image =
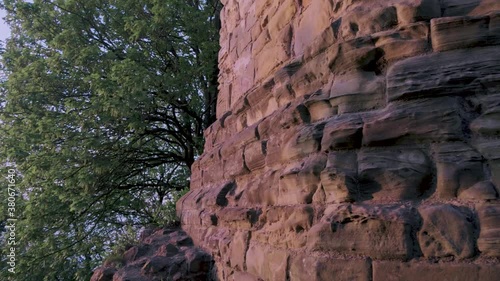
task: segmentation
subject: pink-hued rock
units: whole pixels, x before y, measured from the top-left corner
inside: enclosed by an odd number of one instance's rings
[[[463,129],[463,120],[460,101],[454,97],[442,97],[438,98],[413,100],[405,103],[390,103],[384,110],[377,112],[364,123],[363,132],[363,144],[367,146],[379,146],[400,144],[409,144],[426,143],[459,140],[463,139],[464,134]]]
[[[268,281],[295,280],[381,281],[418,280],[497,280],[500,273],[500,222],[500,0],[396,0],[374,1],[344,0],[315,1],[309,0],[223,0],[217,121],[205,131],[205,151],[192,166],[191,191],[176,204],[182,225],[196,244],[212,255],[218,280]],[[159,272],[168,266],[163,260],[176,250],[167,244],[160,247],[161,257],[128,270],[131,279],[142,271]],[[133,247],[127,254],[127,260],[140,261],[145,255]]]
[[[351,206],[346,204],[336,206],[334,205],[327,209],[326,213],[321,222],[314,225],[308,232],[307,249],[311,251],[327,252],[331,251],[354,255],[363,255],[378,259],[407,259],[412,255],[413,247],[411,236],[412,228],[415,223],[413,220],[414,213],[409,209],[402,207],[399,208],[394,206],[384,209],[384,206],[370,205],[365,205]]]
[[[448,95],[471,95],[481,91],[483,87],[480,79],[488,75],[496,75],[500,74],[500,58],[496,55],[500,51],[500,47],[486,47],[484,48],[462,49],[446,52],[429,54],[423,57],[413,57],[397,63],[389,69],[387,81],[388,81],[387,92],[389,100],[407,99]]]
[[[212,275],[213,265],[213,260],[211,256],[193,245],[191,238],[183,231],[177,228],[166,228],[162,229],[158,229],[148,236],[143,237],[139,242],[139,244],[131,248],[123,254],[123,263],[120,268],[110,267],[101,267],[96,269],[93,274],[91,281],[125,281],[129,280],[134,281],[173,280],[210,280]]]
[[[500,269],[498,265],[494,264],[487,264],[459,263],[442,263],[416,262],[410,262],[406,263],[398,261],[373,261],[373,281],[397,281],[402,280],[409,281],[432,280],[454,280],[461,281],[476,280],[493,281],[497,280],[500,273]]]
[[[500,45],[500,33],[497,22],[498,14],[488,16],[466,17],[458,17],[438,18],[431,20],[431,24],[432,44],[435,51],[444,51],[462,48],[469,48],[479,46],[496,45]]]
[[[274,248],[264,245],[256,243],[252,243],[249,247],[247,252],[246,259],[247,271],[253,275],[262,277],[265,280],[286,281],[286,275],[288,255],[286,251]]]
[[[437,179],[436,186],[436,192],[438,197],[447,199],[455,197],[464,190],[473,186],[484,179],[485,177],[483,161],[481,154],[471,147],[461,142],[456,142],[454,143],[447,143],[436,145],[435,148],[436,175]]]
[[[424,256],[429,258],[453,256],[461,259],[473,257],[475,253],[474,236],[474,227],[472,223],[472,215],[462,213],[458,208],[448,205],[423,206],[419,211],[423,219],[423,223],[418,235],[419,244]]]
[[[341,259],[333,259],[326,256],[324,257],[316,257],[305,254],[301,254],[294,257],[293,256],[290,267],[290,281],[297,281],[307,280],[314,281],[329,281],[334,275],[337,280],[352,280],[367,281],[371,280],[371,265],[369,261],[364,259],[345,260]]]
[[[337,113],[340,114],[363,111],[367,111],[381,108],[386,105],[385,92],[385,77],[378,76],[373,72],[356,71],[336,78],[335,79],[330,90],[330,102],[332,106],[337,108]]]
[[[360,180],[364,182],[360,187],[360,192],[366,196],[371,194],[375,200],[381,200],[390,198],[403,200],[408,199],[418,198],[429,188],[428,183],[431,177],[431,165],[427,155],[420,150],[416,149],[403,149],[396,147],[389,151],[378,149],[362,149],[358,155],[358,171]]]
[[[478,208],[479,221],[481,228],[479,238],[477,242],[478,244],[479,251],[481,251],[484,255],[496,257],[500,257],[500,206],[494,203],[492,204],[484,204]]]

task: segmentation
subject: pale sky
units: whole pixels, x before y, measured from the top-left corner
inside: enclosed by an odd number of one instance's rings
[[[0,9],[0,40],[3,41],[8,37],[10,36],[10,31],[7,24],[4,22],[3,18],[4,18],[6,14],[4,10]]]

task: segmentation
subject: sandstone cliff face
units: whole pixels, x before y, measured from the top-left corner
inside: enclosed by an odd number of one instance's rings
[[[177,205],[184,230],[215,258],[219,280],[375,280],[499,280],[500,276],[500,65],[500,0],[223,0],[221,38],[218,119],[206,132],[205,152],[192,167],[191,190]]]

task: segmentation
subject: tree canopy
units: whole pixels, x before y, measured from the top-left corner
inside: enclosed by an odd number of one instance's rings
[[[124,226],[137,226],[164,223],[175,192],[187,188],[190,167],[203,148],[203,130],[215,120],[215,107],[217,88],[218,17],[220,2],[213,0],[43,0],[28,1],[4,0],[0,7],[8,12],[7,18],[13,34],[1,51],[1,66],[5,76],[0,83],[0,151],[3,176],[9,167],[16,169],[17,209],[18,262],[15,276],[2,269],[3,278],[15,280],[89,280],[89,275],[118,238]],[[6,203],[2,205],[3,217],[0,221],[5,221]],[[1,193],[2,202],[7,202],[5,193]]]

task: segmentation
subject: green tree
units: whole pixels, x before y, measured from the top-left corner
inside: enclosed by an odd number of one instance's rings
[[[0,160],[6,165],[16,165],[17,174],[16,187],[19,191],[17,215],[20,219],[16,228],[19,241],[17,272],[13,280],[88,280],[92,270],[112,247],[124,227],[164,223],[169,211],[169,202],[188,185],[189,168],[203,148],[203,130],[214,121],[217,87],[218,15],[220,3],[214,0],[199,1],[173,0],[40,0],[31,1],[4,0],[0,6],[8,12],[7,20],[11,26],[12,36],[2,51],[1,67],[7,75],[0,85]],[[5,269],[2,278],[12,278]],[[0,199],[6,203],[6,194],[0,194]]]

